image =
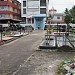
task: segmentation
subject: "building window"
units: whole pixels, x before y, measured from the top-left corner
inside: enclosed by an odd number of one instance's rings
[[[6,6],[1,6],[0,9],[4,9],[5,7]]]
[[[23,7],[26,7],[26,1],[23,1]]]
[[[4,1],[5,0],[0,0],[0,1]]]
[[[57,19],[60,19],[60,17],[57,17]]]
[[[26,17],[24,17],[23,16],[22,21],[26,23]]]
[[[23,12],[23,14],[26,14],[26,9],[24,7]]]
[[[0,17],[5,17],[5,14],[1,14]]]
[[[40,6],[46,6],[46,0],[40,0]]]
[[[40,14],[46,14],[46,8],[41,8],[40,10]]]

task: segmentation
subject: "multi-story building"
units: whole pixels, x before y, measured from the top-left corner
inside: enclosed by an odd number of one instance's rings
[[[0,23],[15,23],[21,21],[20,18],[21,20],[21,3],[19,1],[15,0],[0,0]]]
[[[52,24],[58,24],[56,23],[61,24],[65,23],[64,20],[64,13],[55,13],[52,19],[47,21],[50,22],[50,20]]]
[[[46,29],[51,26],[54,26],[57,25],[55,26],[60,25],[66,25],[64,21],[65,15],[64,13],[59,13],[55,12],[58,11],[52,7],[53,8],[49,10],[48,13],[47,24],[45,24],[45,29]]]
[[[49,0],[21,0],[21,4],[22,2],[21,7],[21,15],[23,19],[24,22],[26,22],[26,24],[30,24],[33,25],[34,24],[33,28],[34,26],[34,30],[35,29],[39,28],[40,27],[42,30],[41,26],[42,27],[41,25],[44,24],[43,22],[45,21],[43,21],[44,19],[42,18],[46,17],[46,13],[48,6]],[[39,25],[40,23],[40,25],[38,28],[37,24],[38,25]],[[39,22],[37,22],[38,19]],[[39,19],[40,19],[40,20],[39,21]],[[42,21],[42,22],[41,23],[41,21]]]

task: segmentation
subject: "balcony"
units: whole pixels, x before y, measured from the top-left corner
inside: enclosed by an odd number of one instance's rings
[[[15,4],[7,1],[0,1],[0,6],[10,6],[19,10],[20,10],[18,6],[18,5]]]
[[[20,14],[10,11],[0,11],[0,14],[9,14],[18,15]]]

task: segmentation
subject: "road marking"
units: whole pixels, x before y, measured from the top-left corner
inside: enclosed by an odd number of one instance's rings
[[[0,60],[0,66],[1,64],[2,60],[1,62]]]
[[[24,59],[25,62],[21,65],[19,66],[18,70],[17,70],[12,74],[15,75],[16,75],[23,66],[24,68],[24,66],[32,56],[33,55],[36,53],[34,52],[35,53],[31,54],[32,55],[28,57],[26,61]]]
[[[5,55],[8,57],[11,55],[9,54]]]
[[[30,34],[33,35],[39,35],[37,34]]]

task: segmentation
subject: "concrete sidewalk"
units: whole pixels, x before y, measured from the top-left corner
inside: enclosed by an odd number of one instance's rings
[[[20,33],[17,33],[10,36],[15,37],[20,37],[21,36],[28,35],[28,33],[22,33],[24,32]]]
[[[13,38],[14,37],[4,36],[2,38],[3,42],[4,41],[8,40]],[[1,41],[1,36],[0,39]]]
[[[22,34],[18,33],[17,34],[11,35],[2,36],[2,41],[0,36],[0,45],[2,45],[6,43],[8,43],[21,37],[24,36],[28,35],[28,33],[20,33]]]

